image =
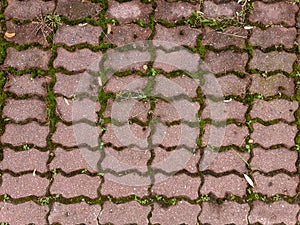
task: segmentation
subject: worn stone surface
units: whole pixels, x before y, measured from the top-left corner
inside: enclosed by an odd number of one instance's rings
[[[66,75],[59,73],[57,73],[56,76],[56,82],[53,88],[54,93],[60,94],[68,98],[72,98],[77,92],[78,85],[80,84],[80,80],[83,76],[82,74],[70,75]]]
[[[243,8],[236,2],[231,2],[220,4],[216,4],[212,1],[204,1],[203,5],[204,9],[203,11],[205,16],[211,18],[228,17],[232,17],[236,16],[236,13],[240,11]]]

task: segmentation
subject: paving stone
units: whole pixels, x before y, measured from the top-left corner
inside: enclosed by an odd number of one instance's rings
[[[50,81],[50,78],[48,77],[36,76],[38,77],[33,78],[28,74],[20,76],[13,75],[9,74],[8,77],[7,81],[4,87],[4,90],[15,94],[19,96],[22,96],[28,94],[44,96],[47,96],[47,86]]]
[[[267,48],[273,46],[277,46],[282,45],[287,48],[291,48],[294,46],[294,42],[296,39],[297,32],[295,28],[288,28],[277,26],[273,27],[271,27],[265,30],[263,30],[255,26],[252,30],[252,34],[249,41],[252,46],[259,46],[263,48]]]
[[[57,105],[56,106],[56,112],[61,119],[67,122],[78,121],[83,119],[87,119],[88,120],[96,123],[98,119],[97,113],[100,109],[101,107],[99,102],[95,102],[91,100],[86,98],[79,100],[71,101],[73,100],[67,100],[66,98],[62,97],[57,97],[56,100]]]
[[[245,68],[248,58],[247,54],[245,53],[240,53],[233,51],[229,50],[231,51],[225,51],[218,53],[217,53],[210,51],[207,52],[205,57],[205,61],[204,61],[213,73],[225,73],[232,70],[240,72],[245,72]]]
[[[290,73],[293,71],[293,64],[296,60],[297,58],[295,54],[288,53],[284,52],[278,52],[276,51],[268,53],[263,53],[262,51],[258,50],[253,50],[253,57],[251,60],[249,65],[251,69],[256,69],[267,72],[278,70],[281,70]]]
[[[98,172],[97,168],[92,165],[96,165],[100,158],[100,152],[98,151],[93,152],[93,151],[83,148],[78,149],[78,148],[71,150],[66,151],[61,148],[57,148],[54,152],[55,152],[55,156],[54,158],[49,165],[50,170],[58,169],[59,168],[63,170],[64,172],[69,173],[73,172],[73,171],[86,169],[91,172]]]
[[[113,26],[112,25],[111,32],[104,37],[104,41],[107,43],[113,44],[119,47],[139,41],[143,41],[148,39],[151,33],[151,29],[149,28],[143,28],[136,24],[125,24],[127,25]]]
[[[8,0],[8,6],[5,10],[4,14],[6,18],[6,19],[17,18],[21,20],[31,20],[38,16],[45,15],[52,12],[53,11],[55,7],[55,2],[53,1],[31,0],[26,1],[12,0]]]
[[[56,82],[53,89],[54,93],[63,95],[68,98],[72,98],[76,94],[78,86],[80,82],[80,80],[83,76],[82,74],[70,75],[66,75],[59,73],[57,73],[56,76]]]
[[[33,171],[35,170],[41,173],[43,173],[47,172],[47,169],[46,164],[48,160],[49,155],[49,152],[42,152],[37,150],[33,148],[29,150],[17,152],[11,149],[4,149],[3,152],[3,159],[0,164],[0,169],[2,170],[6,170],[6,169],[14,172],[15,173],[23,172],[24,171]]]
[[[21,122],[30,119],[36,119],[41,122],[46,122],[47,118],[46,109],[46,103],[37,99],[17,100],[10,98],[8,98],[3,109],[2,117],[7,117],[12,119],[17,122]]]
[[[248,223],[247,220],[247,216],[250,210],[250,208],[248,204],[241,204],[234,202],[227,202],[220,204],[218,204],[210,202],[204,202],[202,205],[202,210],[199,218],[202,224],[203,223],[207,223],[213,225],[226,224],[230,224],[243,225]]]
[[[58,29],[55,34],[53,40],[55,44],[61,43],[70,46],[83,43],[87,43],[95,46],[99,45],[99,36],[100,36],[102,32],[102,28],[99,26],[93,26],[88,24],[84,26],[77,25],[71,26],[67,25],[63,25],[58,27]]]
[[[220,198],[224,198],[226,194],[233,194],[241,197],[246,195],[244,194],[246,194],[247,183],[245,179],[233,174],[229,174],[231,175],[227,175],[219,177],[214,177],[210,175],[204,175],[204,183],[200,190],[200,194],[207,195],[205,194],[213,193],[216,197]]]
[[[251,168],[266,172],[267,173],[275,170],[284,169],[290,172],[296,172],[296,170],[297,152],[293,151],[283,148],[269,150],[265,150],[261,148],[255,148],[251,151],[253,151],[253,157],[250,164]]]
[[[118,2],[113,0],[108,2],[108,9],[106,13],[106,17],[111,18],[115,18],[121,24],[129,23],[134,22],[138,20],[140,20],[143,22],[148,22],[149,20],[148,18],[151,12],[152,12],[152,8],[151,4],[144,4],[139,1],[136,0],[128,2]]]
[[[175,205],[171,206],[167,208],[165,208],[156,203],[154,203],[154,210],[152,211],[152,215],[150,219],[151,224],[162,224],[166,225],[183,224],[196,224],[197,222],[197,218],[199,214],[200,210],[200,206],[198,205],[193,205],[188,203],[184,201],[180,201]]]
[[[181,174],[177,175],[174,175],[169,177],[165,180],[159,183],[155,182],[151,190],[153,195],[163,195],[169,198],[174,197],[184,196],[190,199],[197,199],[198,197],[198,191],[201,181],[202,180],[198,177],[191,177],[185,174]]]
[[[267,101],[256,99],[255,98],[253,105],[253,107],[249,115],[253,118],[259,118],[265,121],[269,121],[277,119],[283,119],[289,122],[295,121],[295,119],[294,114],[298,107],[298,102],[294,101],[292,102],[287,100],[281,99],[275,99],[271,101]]]
[[[230,26],[230,27],[224,29],[224,31],[216,31],[213,29],[207,27],[205,30],[202,40],[202,44],[206,46],[208,46],[206,45],[212,46],[217,49],[225,48],[230,46],[234,46],[240,48],[244,48],[246,47],[245,42],[245,40],[247,37],[248,32],[245,29],[237,27]]]
[[[56,130],[52,137],[53,142],[62,144],[63,146],[72,147],[79,145],[85,144],[91,147],[95,147],[98,146],[98,136],[100,132],[98,128],[96,126],[92,126],[84,123],[79,123],[69,126],[63,124],[63,123],[60,122],[56,124]]]
[[[20,25],[15,23],[11,21],[7,21],[6,24],[7,32],[10,33],[15,33],[15,36],[11,38],[7,38],[5,35],[4,37],[7,41],[16,43],[17,44],[29,44],[33,42],[36,42],[42,44],[40,45],[48,46],[48,43],[44,36],[42,32],[38,30],[38,28],[39,24],[37,22],[33,22],[28,24]]]
[[[170,28],[165,27],[159,24],[156,24],[156,32],[153,40],[166,42],[170,42],[171,44],[169,45],[175,44],[187,46],[193,48],[197,47],[197,39],[200,34],[202,34],[202,29],[197,29],[191,28],[187,26],[178,26]]]
[[[296,224],[297,221],[296,216],[299,210],[299,206],[296,204],[290,204],[284,201],[283,200],[274,202],[274,203],[269,204],[256,200],[253,204],[253,208],[250,212],[250,214],[248,218],[250,223],[252,224],[258,222],[262,224],[276,224],[283,223],[287,225],[292,225]]]
[[[195,127],[190,127],[184,124],[176,125],[175,125],[168,127],[160,123],[155,123],[157,124],[153,124],[155,130],[152,136],[152,144],[156,146],[160,145],[166,147],[171,147],[181,145],[183,145],[189,148],[197,148],[197,138],[199,134],[199,129]]]
[[[52,207],[50,214],[48,217],[49,222],[52,224],[54,223],[58,223],[67,225],[80,224],[97,224],[97,217],[100,211],[101,206],[97,204],[93,205],[90,205],[84,202],[73,204],[63,204],[56,202],[55,202]]]
[[[222,3],[224,4],[215,4],[214,2],[210,1],[204,1],[203,4],[204,9],[203,10],[205,17],[215,18],[224,17],[235,17],[237,12],[241,11],[242,7],[241,5],[236,2],[233,2],[223,3],[223,0]]]
[[[250,156],[249,157],[249,153],[243,152],[237,152],[234,150],[228,150],[220,152],[214,153],[206,149],[205,151],[204,149],[204,155],[202,159],[202,160],[206,160],[209,164],[207,168],[204,169],[209,170],[211,170],[216,173],[223,173],[229,171],[234,170],[240,173],[246,173],[247,171],[246,165],[240,157],[241,155],[245,160],[249,160]],[[201,169],[201,165],[200,163],[200,167]],[[203,164],[205,163],[204,161]]]
[[[168,2],[163,0],[159,0],[155,2],[157,3],[157,5],[154,16],[155,20],[164,20],[167,22],[177,22],[175,21],[186,19],[192,15],[192,11],[198,11],[199,9],[199,5],[194,5],[187,2]]]
[[[36,122],[31,122],[24,125],[11,124],[7,124],[5,128],[5,131],[1,138],[1,142],[4,143],[8,143],[14,145],[34,144],[35,145],[41,147],[45,147],[47,143],[46,142],[46,138],[49,132],[49,127],[47,126],[42,126],[40,125]]]
[[[298,6],[294,4],[289,4],[291,3],[283,1],[281,2],[271,3],[267,4],[262,2],[255,2],[254,4],[254,8],[253,13],[249,15],[249,20],[254,23],[256,22],[260,22],[264,24],[264,25],[273,24],[277,25],[278,24],[285,24],[288,26],[294,26],[295,24],[295,17],[291,15],[296,13],[298,10]]]
[[[70,52],[66,50],[63,48],[58,48],[57,54],[58,54],[56,59],[54,60],[53,65],[56,69],[58,67],[62,67],[70,71],[78,71],[87,69],[89,66],[102,56],[102,52],[92,52],[91,50],[87,49],[83,49],[77,50],[74,52]]]
[[[277,194],[280,194],[290,196],[295,196],[297,192],[296,191],[299,180],[298,176],[292,177],[291,177],[285,174],[278,174],[271,177],[267,176],[265,176],[257,172],[253,173],[253,177],[255,184],[253,191],[257,193],[260,193],[269,197],[274,196]]]
[[[56,14],[62,15],[67,17],[72,20],[74,20],[86,18],[90,18],[96,20],[98,19],[98,14],[101,10],[102,8],[100,3],[93,3],[89,1],[73,0],[59,0],[57,1],[56,10]]]
[[[9,225],[28,224],[47,224],[46,219],[46,214],[47,214],[49,210],[48,206],[41,206],[31,201],[27,202],[18,204],[15,205],[7,202],[1,202],[0,204],[1,212],[0,217],[0,221],[2,221],[11,224]]]
[[[229,119],[233,119],[238,122],[244,122],[246,121],[245,116],[245,114],[248,108],[248,106],[240,102],[233,100],[229,102],[217,102],[209,101],[209,104],[206,98],[205,102],[207,105],[204,109],[201,115],[202,120],[203,119],[208,119],[210,118],[216,121],[224,121]],[[213,114],[213,118],[212,116],[211,114]]]
[[[295,145],[294,139],[297,133],[297,127],[295,126],[291,126],[281,122],[278,123],[273,125],[267,126],[261,125],[263,124],[255,123],[253,125],[254,130],[251,135],[251,139],[253,139],[254,143],[257,143],[261,145],[265,148],[268,148],[273,145],[283,144],[287,146],[289,148]]]
[[[4,65],[7,66],[12,67],[19,70],[22,70],[30,68],[39,68],[45,70],[49,69],[48,68],[48,63],[50,59],[51,55],[51,51],[44,51],[37,48],[36,47],[27,49],[28,50],[19,51],[11,47],[10,46],[7,50],[7,57],[6,57]]]
[[[150,206],[142,206],[138,203],[134,201],[129,202],[121,204],[116,204],[108,201],[106,202],[105,202],[98,217],[98,221],[102,224],[111,223],[116,225],[131,224],[147,225],[148,221],[147,217],[151,210]]]
[[[70,198],[77,197],[82,195],[93,199],[98,197],[97,191],[101,181],[101,179],[99,176],[93,177],[91,177],[85,174],[81,174],[70,177],[65,177],[59,174],[58,174],[54,176],[54,180],[51,186],[50,190],[51,194],[59,194],[66,198]]]
[[[170,102],[166,102],[161,100],[157,100],[156,103],[155,108],[153,112],[152,119],[158,118],[163,122],[183,121],[194,122],[198,122],[198,117],[197,115],[200,108],[200,105],[196,102],[191,102],[187,100],[183,99],[179,100],[177,100]]]
[[[43,196],[46,194],[46,190],[49,184],[49,180],[45,178],[42,178],[36,175],[32,174],[26,174],[21,176],[15,177],[12,176],[8,174],[3,174],[2,177],[2,184],[0,188],[0,195],[7,194],[11,196],[13,198],[20,198],[30,196]]]
[[[208,144],[218,147],[221,143],[223,145],[221,146],[226,146],[233,145],[240,146],[244,145],[245,141],[245,138],[248,134],[248,130],[246,126],[244,126],[240,127],[234,124],[229,124],[224,128],[219,128],[213,125],[207,124],[204,127],[204,134],[202,138],[202,143],[205,147]]]
[[[250,88],[250,92],[252,93],[256,93],[261,94],[266,97],[272,96],[280,93],[284,94],[288,96],[293,96],[294,94],[294,82],[292,78],[289,78],[281,74],[279,74],[273,75],[267,78],[263,78],[262,76],[258,74],[254,74],[251,78],[252,78],[252,83]]]

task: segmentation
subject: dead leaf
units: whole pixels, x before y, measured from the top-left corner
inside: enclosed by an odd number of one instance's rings
[[[8,38],[12,38],[17,34],[13,32],[12,33],[6,32],[5,32],[5,36]]]
[[[107,34],[110,34],[111,32],[112,25],[111,24],[107,24]]]
[[[248,175],[244,174],[243,173],[244,177],[248,183],[251,187],[254,187],[254,183],[250,177]]]

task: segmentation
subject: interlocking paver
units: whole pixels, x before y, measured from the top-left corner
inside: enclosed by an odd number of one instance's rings
[[[44,147],[47,145],[46,140],[46,138],[49,132],[49,127],[47,126],[42,126],[37,123],[36,121],[25,124],[26,125],[8,124],[6,125],[4,134],[1,137],[1,142],[4,143],[8,143],[14,145],[34,144],[40,147]]]
[[[198,205],[193,205],[188,203],[184,201],[180,201],[175,205],[171,206],[167,208],[165,208],[156,203],[154,205],[154,210],[152,211],[152,215],[150,218],[150,222],[153,224],[162,224],[166,225],[183,224],[196,224],[197,222],[197,218],[199,214],[200,210],[200,206]]]
[[[15,151],[11,149],[4,149],[3,152],[3,159],[0,164],[0,168],[1,170],[5,170],[7,169],[12,171],[15,173],[17,173],[25,171],[33,171],[35,170],[39,172],[43,173],[47,172],[47,168],[46,166],[49,152],[42,152],[35,149],[32,149],[24,151]]]
[[[256,69],[267,72],[278,70],[285,71],[283,72],[291,73],[293,70],[293,64],[296,60],[297,58],[295,54],[283,52],[277,52],[263,53],[262,51],[258,50],[253,50],[253,57],[250,62],[249,66],[253,69]]]
[[[81,174],[70,177],[65,177],[59,174],[58,174],[53,177],[54,179],[50,189],[51,194],[59,194],[66,198],[70,198],[80,196],[82,195],[88,197],[93,198],[97,198],[98,194],[97,193],[99,185],[100,185],[101,179],[99,176],[93,177],[91,177],[85,174]]]
[[[296,172],[297,168],[296,167],[297,155],[297,151],[293,151],[283,148],[269,150],[265,150],[261,148],[255,148],[251,151],[253,151],[253,157],[250,164],[253,169],[255,169],[266,172],[270,172],[275,170],[284,169],[291,172]]]
[[[271,177],[262,175],[262,174],[256,172],[253,174],[253,178],[255,183],[253,190],[255,192],[261,193],[268,196],[269,197],[279,194],[290,196],[295,196],[297,192],[296,193],[297,186],[299,182],[299,178],[297,176],[293,177],[291,177],[285,174],[278,174]]]
[[[10,74],[4,87],[4,90],[15,94],[19,96],[22,96],[28,94],[46,96],[47,94],[47,86],[50,81],[50,78],[45,76],[46,77],[38,76],[34,78],[33,78],[28,74],[20,76],[12,75]]]
[[[48,219],[51,224],[55,223],[66,224],[64,225],[83,224],[97,224],[97,218],[99,214],[101,206],[97,204],[93,205],[90,205],[84,202],[73,204],[64,204],[56,202],[55,202],[52,207],[50,214],[48,217]]]
[[[30,119],[36,119],[41,122],[45,122],[47,120],[46,107],[46,103],[37,99],[17,100],[9,98],[10,99],[6,99],[6,101],[5,105],[3,109],[2,116],[10,118],[17,122],[21,122]]]
[[[138,203],[133,201],[121,204],[117,204],[110,202],[105,202],[98,217],[99,221],[101,224],[112,223],[116,225],[129,224],[136,224],[147,225],[148,221],[147,217],[151,209],[150,206],[142,206]]]
[[[283,223],[287,225],[292,225],[296,224],[297,221],[296,216],[299,210],[299,206],[296,204],[290,204],[282,200],[269,204],[258,200],[253,203],[253,209],[252,209],[248,218],[250,223],[252,224],[258,222],[262,224],[276,224]]]
[[[261,94],[266,97],[272,96],[280,93],[284,94],[288,96],[293,96],[294,94],[294,82],[292,78],[289,78],[281,74],[272,75],[272,76],[265,78],[258,74],[253,74],[251,77],[252,81],[250,89],[250,92],[253,93]]]
[[[288,28],[277,26],[273,27],[271,27],[265,30],[263,30],[257,27],[253,27],[252,34],[249,40],[251,45],[254,46],[259,46],[263,48],[265,48],[273,46],[277,46],[282,45],[287,48],[292,48],[296,39],[296,36],[297,32],[295,28]]]
[[[298,6],[289,2],[286,1],[270,3],[265,3],[258,1],[254,3],[254,8],[253,13],[249,15],[249,20],[254,23],[256,22],[260,22],[264,24],[264,25],[273,24],[279,25],[280,24],[285,24],[288,26],[294,26],[295,24],[295,17],[290,15],[295,14],[298,10]]]
[[[36,47],[21,51],[16,50],[15,48],[9,47],[7,50],[7,57],[6,57],[4,65],[15,68],[15,69],[22,70],[30,68],[40,68],[44,70],[48,70],[48,63],[50,59],[51,55],[51,51],[44,51],[37,48]]]
[[[102,28],[99,26],[94,26],[87,24],[88,25],[81,26],[77,25],[73,26],[65,25],[59,26],[58,29],[55,34],[53,40],[55,44],[60,43],[70,46],[83,43],[87,43],[95,46],[99,44],[99,36],[100,36],[102,32]]]
[[[250,208],[248,204],[241,204],[234,202],[227,202],[220,204],[213,203],[209,202],[204,202],[202,205],[202,210],[199,218],[202,224],[203,223],[208,223],[212,225],[227,224],[231,224],[242,225],[247,224],[247,217],[248,213],[250,210]]]
[[[14,204],[6,202],[1,202],[0,204],[1,212],[0,217],[0,221],[9,223],[10,225],[29,224],[46,224],[46,216],[49,210],[49,206],[41,206],[31,201],[27,202],[18,204]]]
[[[276,119],[283,119],[289,122],[295,121],[295,119],[294,114],[298,107],[298,102],[294,101],[293,102],[282,99],[275,99],[271,101],[267,101],[256,99],[255,98],[252,109],[250,112],[250,116],[253,118],[259,118],[265,121],[270,121]]]
[[[225,17],[235,17],[237,12],[238,12],[242,9],[241,5],[236,2],[228,2],[221,4],[216,4],[212,1],[204,1],[203,5],[204,9],[203,11],[205,16],[212,18]]]
[[[80,80],[83,78],[83,74],[70,75],[66,75],[59,73],[57,73],[56,76],[56,82],[53,89],[54,93],[56,93],[66,96],[64,97],[72,98],[77,92],[78,85],[80,84]]]
[[[0,195],[7,194],[11,196],[13,198],[20,198],[30,196],[43,196],[46,194],[46,190],[49,184],[49,180],[47,178],[43,178],[33,174],[34,173],[29,173],[31,174],[27,174],[20,176],[14,177],[8,174],[3,174],[2,177],[2,184],[0,188]]]
[[[261,145],[265,148],[269,148],[273,145],[283,144],[290,148],[291,147],[295,145],[294,139],[296,135],[297,131],[297,127],[295,126],[291,126],[281,122],[276,124],[267,126],[261,125],[263,124],[255,123],[253,125],[254,130],[251,135],[251,139],[253,139],[254,143],[257,143]]]
[[[221,198],[225,197],[226,194],[232,194],[243,197],[246,193],[247,183],[245,179],[233,174],[223,176],[219,177],[215,177],[210,175],[204,175],[204,182],[201,188],[200,189],[200,194],[207,194],[211,193],[215,195],[216,197]]]

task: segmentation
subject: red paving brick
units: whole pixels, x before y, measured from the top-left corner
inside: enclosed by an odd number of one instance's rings
[[[241,5],[236,2],[230,2],[222,4],[216,4],[212,1],[204,1],[203,5],[204,9],[203,11],[205,16],[210,18],[227,17],[235,17],[237,12],[239,12],[241,9]]]
[[[297,221],[296,216],[299,210],[299,206],[295,204],[290,204],[282,200],[269,204],[256,200],[253,204],[253,208],[250,213],[248,218],[250,223],[252,224],[258,222],[262,224],[276,224],[283,223],[287,225],[292,225],[296,224]]]
[[[60,94],[63,95],[68,98],[72,98],[77,92],[77,89],[80,82],[80,79],[83,78],[83,74],[70,75],[66,75],[59,73],[57,73],[56,76],[56,82],[53,89],[54,93]]]
[[[138,203],[133,201],[131,202],[120,204],[116,204],[109,202],[105,202],[98,217],[99,221],[101,224],[112,223],[116,225],[128,224],[132,224],[147,225],[148,221],[147,217],[151,210],[150,206],[142,206]]]
[[[219,78],[217,78],[218,85],[219,85],[222,91],[223,96],[231,95],[235,95],[243,97],[246,95],[246,90],[247,86],[249,83],[249,79],[242,79],[234,75],[230,74]],[[210,93],[210,92],[206,94],[210,94],[214,95],[217,93]]]
[[[11,196],[13,198],[20,198],[30,196],[43,196],[46,194],[46,190],[48,186],[50,183],[48,179],[47,178],[43,178],[36,175],[33,174],[35,173],[29,173],[31,174],[27,174],[20,176],[14,177],[8,174],[4,174],[1,176],[2,180],[2,183],[0,189],[0,195],[7,194]]]
[[[199,219],[202,224],[207,223],[211,224],[212,225],[227,224],[231,224],[242,225],[247,224],[247,216],[250,210],[250,208],[248,204],[241,204],[234,202],[227,202],[220,204],[213,203],[209,202],[205,202],[202,204],[202,208],[201,213]]]
[[[181,224],[196,224],[197,222],[197,218],[199,214],[200,210],[200,206],[198,205],[192,205],[184,201],[180,201],[175,205],[167,207],[169,208],[164,208],[159,205],[159,204],[155,203],[154,206],[154,210],[152,211],[152,215],[150,219],[151,224],[162,224],[166,225]]]
[[[29,224],[47,224],[46,219],[47,214],[49,210],[49,206],[41,206],[31,201],[23,203],[17,204],[16,205],[11,203],[3,202],[0,203],[1,212],[0,217],[0,221],[9,223],[10,225]]]
[[[93,205],[90,205],[84,202],[73,204],[64,204],[56,202],[55,202],[52,207],[48,219],[51,224],[56,223],[64,224],[68,225],[79,224],[97,224],[97,218],[99,214],[101,206],[97,204]]]
[[[4,149],[3,152],[3,159],[0,164],[0,168],[1,170],[5,170],[7,169],[14,172],[15,173],[17,173],[25,171],[32,171],[36,170],[38,172],[43,173],[47,172],[47,169],[46,164],[49,156],[49,152],[42,152],[35,149],[32,149],[24,151],[15,151],[11,149]]]
[[[66,198],[68,198],[77,197],[82,195],[91,198],[97,198],[98,194],[98,190],[101,180],[102,179],[98,176],[94,177],[91,177],[85,174],[81,174],[70,177],[65,177],[59,174],[58,174],[53,177],[54,179],[50,189],[51,194],[57,194],[61,195]]]

